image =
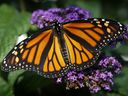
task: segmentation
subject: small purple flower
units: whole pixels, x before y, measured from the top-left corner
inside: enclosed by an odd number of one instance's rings
[[[78,7],[72,6],[73,7],[69,7],[65,8],[65,13],[67,14],[76,12],[79,16],[78,20],[79,18],[79,20],[82,19],[90,18],[91,16],[90,12],[89,11]]]
[[[44,10],[40,9],[37,10],[32,13],[32,14],[30,23],[33,24],[37,23],[37,22],[43,14]]]
[[[85,87],[84,83],[80,82],[82,83],[79,83],[80,88],[81,88]]]
[[[113,78],[113,74],[111,72],[107,72],[108,77]]]
[[[83,79],[84,78],[84,74],[82,73],[78,73],[78,79]]]
[[[77,73],[74,71],[70,71],[67,73],[67,77],[69,77],[75,75]]]
[[[97,86],[90,86],[89,90],[90,90],[91,93],[96,93],[101,90],[101,87]]]
[[[55,82],[59,83],[62,83],[62,78],[61,77],[56,79],[58,80]]]
[[[68,80],[72,82],[77,81],[77,76],[73,75],[74,76],[70,76],[69,75]]]
[[[101,72],[99,76],[101,79],[106,80],[107,75],[106,74]]]
[[[110,84],[106,84],[108,83],[104,84],[106,83],[102,84],[102,87],[106,90],[110,91],[111,89]]]
[[[67,19],[68,22],[70,19],[70,21],[73,20],[78,20],[79,18],[79,17],[78,13],[74,12],[73,13],[69,13],[66,15],[66,19],[65,20]]]

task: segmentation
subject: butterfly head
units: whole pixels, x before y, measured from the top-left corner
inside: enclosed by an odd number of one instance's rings
[[[52,23],[52,27],[51,25],[52,28],[58,36],[62,34],[61,31],[61,27],[62,27],[60,23],[59,22],[56,22]]]

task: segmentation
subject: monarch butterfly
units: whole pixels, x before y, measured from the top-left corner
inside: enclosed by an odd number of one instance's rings
[[[95,18],[88,18],[90,19],[82,20],[76,20],[60,24],[60,23],[56,22],[54,23],[50,26],[44,29],[39,33],[34,34],[18,44],[13,48],[5,58],[3,61],[2,68],[4,71],[8,71],[22,69],[33,71],[37,72],[38,74],[47,78],[54,78],[62,76],[72,69],[79,71],[87,68],[91,66],[95,63],[99,56],[101,52],[101,49],[106,46],[112,41],[116,39],[123,34],[126,30],[125,26],[122,24],[118,22],[109,19]]]

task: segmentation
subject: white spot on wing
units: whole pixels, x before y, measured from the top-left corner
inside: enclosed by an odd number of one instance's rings
[[[106,23],[109,23],[109,21],[106,21]]]
[[[7,61],[2,62],[5,64],[6,62]]]
[[[105,21],[105,19],[102,19],[102,21]]]
[[[17,39],[17,40],[16,44],[20,43],[21,44],[20,42],[26,39],[27,37],[27,35],[25,34],[20,35]]]
[[[14,49],[17,49],[17,47],[14,47]]]

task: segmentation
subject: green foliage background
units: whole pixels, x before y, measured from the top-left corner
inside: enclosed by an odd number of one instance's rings
[[[32,11],[33,11],[40,8],[47,9],[53,7],[65,7],[73,5],[77,5],[78,6],[86,9],[92,12],[92,16],[94,17],[111,18],[118,20],[127,25],[128,21],[128,1],[126,0],[75,0],[1,0],[0,3],[0,63],[4,57],[14,45],[19,34],[25,33],[31,30],[33,30],[30,24],[29,25],[29,21]],[[118,44],[116,49],[108,49],[106,50],[106,54],[118,57],[123,66],[121,74],[119,75],[114,78],[115,83],[111,92],[100,91],[99,93],[95,94],[90,94],[87,88],[85,88],[78,90],[73,90],[67,91],[63,85],[57,85],[53,80],[45,79],[32,72],[28,72],[20,70],[14,72],[6,73],[0,70],[0,96],[53,96],[51,95],[60,96],[111,96],[128,96],[128,66],[127,68],[128,60],[128,44],[124,45],[126,46],[120,46],[122,45]],[[122,57],[122,56],[126,58],[122,58]]]

